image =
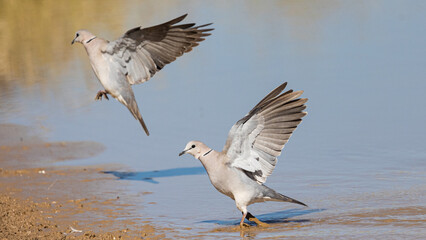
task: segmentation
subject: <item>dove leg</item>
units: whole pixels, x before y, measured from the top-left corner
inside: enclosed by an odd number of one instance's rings
[[[106,95],[110,93],[109,92],[105,90],[101,90],[99,91],[98,92],[96,96],[95,95],[95,100],[102,100],[102,97],[104,97],[108,100],[109,100],[108,96]]]
[[[249,225],[245,223],[244,224],[244,219],[245,219],[247,215],[247,211],[246,213],[242,212],[242,216],[243,215],[241,220],[240,223],[240,227],[247,227],[251,226]]]
[[[266,223],[261,221],[254,216],[252,214],[248,212],[245,216],[246,219],[250,221],[254,222],[259,226],[266,227],[270,225]],[[243,219],[244,221],[244,218]]]

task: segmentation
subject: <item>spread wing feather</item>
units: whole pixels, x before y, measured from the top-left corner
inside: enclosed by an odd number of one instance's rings
[[[275,89],[265,97],[244,117],[237,122],[230,130],[227,141],[223,150],[227,155],[231,166],[242,170],[259,183],[264,183],[266,179],[272,172],[276,164],[278,156],[294,131],[307,113],[302,111],[306,108],[307,99],[299,98],[303,91],[294,92],[291,90],[281,93],[285,88],[287,84],[286,82]]]
[[[212,23],[198,26],[194,23],[175,25],[184,19],[188,15],[186,14],[162,24],[147,28],[137,27],[129,30],[120,38],[114,41],[108,43],[102,51],[105,54],[111,55],[115,61],[120,62],[123,69],[121,70],[125,73],[130,84],[138,84],[147,81],[157,72],[162,69],[165,65],[175,61],[177,57],[181,56],[185,53],[190,51],[208,36],[213,29],[211,28],[205,28]]]

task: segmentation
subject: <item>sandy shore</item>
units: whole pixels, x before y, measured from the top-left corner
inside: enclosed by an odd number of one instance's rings
[[[35,168],[14,170],[0,169],[1,182],[0,187],[0,239],[90,239],[94,238],[105,239],[141,239],[164,239],[162,232],[167,229],[158,229],[143,219],[139,221],[118,219],[117,216],[125,214],[128,204],[122,203],[119,196],[111,198],[106,194],[98,194],[103,190],[93,191],[93,187],[97,182],[106,180],[95,177],[100,174],[98,168],[75,168],[71,170]],[[62,190],[55,192],[55,187]],[[67,186],[71,181],[73,186]]]
[[[131,209],[135,207],[127,196],[121,196],[119,191],[125,183],[115,180],[113,176],[102,173],[104,166],[80,167],[55,167],[51,163],[67,159],[74,159],[92,156],[103,151],[103,145],[91,142],[47,142],[30,132],[30,129],[19,125],[3,124],[0,129],[0,239],[146,239],[164,239],[164,232],[171,229],[160,229],[141,217],[121,217],[131,215]],[[142,202],[144,193],[138,194]],[[108,166],[109,170],[114,166]]]

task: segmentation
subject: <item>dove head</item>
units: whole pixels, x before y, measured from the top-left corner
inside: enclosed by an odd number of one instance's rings
[[[192,155],[196,158],[199,159],[200,156],[204,153],[210,150],[210,148],[208,147],[203,143],[199,141],[189,141],[186,146],[182,152],[178,155],[180,156],[187,153]]]
[[[78,42],[83,44],[83,45],[88,43],[92,40],[96,38],[97,37],[88,31],[86,30],[79,30],[78,32],[77,30],[75,37],[71,43],[72,44],[74,44],[74,42]]]

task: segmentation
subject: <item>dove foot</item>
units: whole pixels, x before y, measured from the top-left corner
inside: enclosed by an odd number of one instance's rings
[[[108,100],[109,100],[107,93],[108,95],[108,91],[104,90],[100,90],[100,92],[99,90],[96,96],[95,95],[95,100],[102,100],[103,96],[104,97]]]
[[[270,225],[266,223],[261,221],[254,216],[252,214],[248,212],[246,216],[246,219],[252,222],[255,222],[258,226],[262,227],[266,227],[270,226]]]
[[[240,228],[247,228],[252,227],[250,225],[246,223],[242,223],[241,225],[240,223]]]

